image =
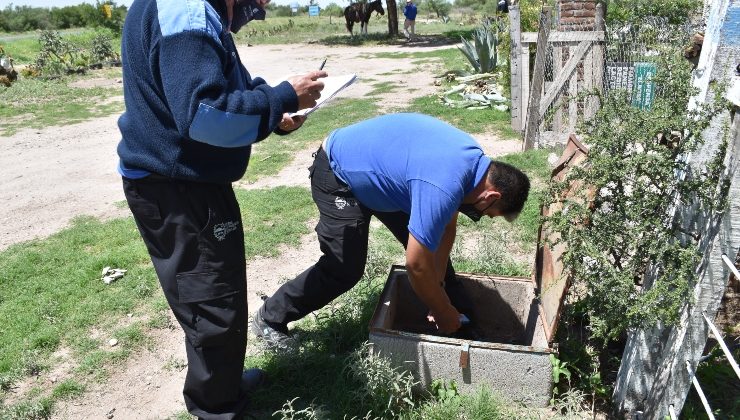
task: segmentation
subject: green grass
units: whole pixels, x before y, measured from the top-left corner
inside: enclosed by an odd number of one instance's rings
[[[19,360],[29,356],[43,357],[58,348],[63,338],[69,334],[77,335],[106,318],[121,316],[135,308],[139,298],[146,298],[147,294],[140,296],[138,290],[154,290],[156,280],[148,262],[148,256],[130,219],[122,219],[104,223],[87,218],[76,220],[73,227],[45,240],[12,247],[0,254],[0,271],[2,275],[0,295],[0,316],[7,321],[1,326],[0,341],[4,350],[0,357],[0,373],[19,370]],[[100,281],[100,270],[106,266],[128,268],[125,280],[107,286]]]
[[[38,129],[49,126],[70,124],[122,112],[124,108],[123,100],[105,100],[113,97],[122,95],[122,88],[108,88],[98,87],[88,88],[72,87],[68,86],[74,79],[68,78],[46,81],[39,79],[21,78],[9,88],[0,87],[0,135],[10,136],[22,128],[31,128]]]
[[[2,34],[0,34],[0,46],[3,46],[5,53],[11,57],[14,61],[14,66],[22,65],[26,65],[34,62],[40,50],[40,45],[38,41],[38,35],[34,32],[27,37],[8,39],[3,38]]]
[[[63,347],[70,348],[77,363],[75,376],[68,385],[53,393],[41,408],[50,407],[57,398],[70,396],[77,389],[72,384],[105,379],[106,367],[126,359],[132,352],[149,344],[146,331],[152,326],[142,321],[125,326],[126,314],[134,312],[151,315],[157,325],[161,325],[162,312],[168,310],[161,293],[148,255],[131,218],[102,222],[89,218],[78,218],[71,227],[46,239],[15,245],[0,253],[0,337],[0,400],[14,382],[48,369],[54,352]],[[297,244],[301,236],[309,232],[307,222],[315,213],[308,189],[294,187],[252,191],[237,191],[237,198],[242,209],[246,239],[247,259],[259,255],[275,255],[280,244]],[[100,279],[101,269],[106,266],[128,269],[125,277],[106,286]],[[17,410],[41,410],[39,399],[11,407],[0,406],[0,414]],[[107,345],[110,338],[119,339],[116,347]]]
[[[403,420],[442,420],[455,419],[478,420],[539,419],[541,417],[533,410],[528,410],[522,407],[518,407],[494,394],[487,388],[480,388],[477,392],[467,395],[462,395],[440,400],[431,400],[420,406],[418,410],[405,413],[399,417]]]
[[[393,91],[399,88],[395,83],[391,82],[379,82],[372,85],[373,89],[366,96],[376,96],[388,93]]]
[[[41,47],[38,41],[39,37],[39,32],[34,31],[16,34],[0,33],[0,44],[5,50],[14,60],[14,65],[27,65],[33,63],[36,59]],[[120,38],[115,38],[109,30],[78,28],[73,29],[58,31],[64,40],[78,47],[89,49],[92,40],[97,34],[102,33],[110,35],[112,48],[120,53]]]
[[[273,135],[254,146],[248,170],[244,179],[251,183],[262,177],[276,174],[284,167],[292,161],[296,152],[304,149],[313,143],[317,149],[328,133],[335,129],[374,116],[377,112],[372,100],[347,100],[339,99],[311,114],[302,127],[294,132],[285,136]],[[308,171],[305,178],[308,179]]]
[[[55,399],[69,399],[78,396],[84,392],[85,387],[81,384],[73,380],[66,380],[56,386],[52,392],[52,397]]]
[[[348,358],[367,338],[367,326],[391,264],[403,255],[403,249],[385,228],[372,229],[368,262],[365,275],[358,285],[322,310],[317,316],[309,316],[299,322],[296,331],[304,338],[301,353],[291,354],[265,352],[247,358],[246,366],[258,366],[266,370],[273,380],[267,388],[259,391],[255,398],[254,410],[264,416],[278,409],[286,401],[296,397],[301,398],[293,405],[298,409],[306,407],[311,403],[322,406],[324,411],[322,418],[341,418],[345,413],[349,419],[354,415],[362,417],[367,411],[365,406],[358,403],[354,393],[360,385],[351,380],[345,373],[348,368]]]
[[[379,17],[374,13],[368,24],[368,36],[359,36],[360,24],[354,24],[355,37],[351,37],[345,26],[345,20],[343,16],[328,16],[324,15],[317,17],[300,16],[292,17],[277,17],[268,15],[267,20],[261,21],[252,21],[235,36],[238,42],[257,44],[290,44],[298,42],[353,46],[362,45],[402,45],[406,44],[404,36],[394,37],[388,37],[387,15]],[[440,22],[422,25],[417,25],[417,36],[423,37],[429,42],[436,45],[459,43],[461,33],[469,38],[475,25],[467,22],[460,26],[458,21],[453,20],[446,24]],[[402,22],[399,26],[399,31],[402,32]]]
[[[91,88],[72,87],[71,83],[85,78],[94,77],[121,78],[120,68],[108,68],[98,71],[90,71],[86,77],[67,77],[50,80],[27,78],[21,74],[18,80],[10,87],[0,86],[0,135],[9,136],[22,128],[38,129],[49,126],[72,124],[94,118],[120,113],[124,110],[123,101],[109,98],[122,96],[122,84],[114,88],[95,87]],[[14,60],[16,66],[32,64],[40,50],[37,32],[30,32],[21,34],[0,34],[0,43]],[[81,48],[89,49],[93,38],[100,33],[110,34],[110,32],[90,29],[75,29],[60,32],[66,42]],[[111,43],[115,50],[120,51],[120,39],[112,38]]]
[[[310,232],[310,228],[306,225],[306,221],[313,217],[316,211],[308,189],[299,187],[278,187],[270,190],[236,191],[237,196],[242,212],[246,214],[244,225],[246,254],[248,259],[258,255],[269,257],[273,257],[279,254],[278,246],[282,244],[297,245],[301,236]]]
[[[426,96],[415,99],[408,107],[402,110],[408,112],[417,112],[433,116],[448,122],[464,131],[471,133],[482,133],[490,131],[494,131],[504,138],[517,138],[518,134],[510,128],[511,118],[510,113],[496,110],[492,108],[477,110],[472,110],[461,108],[448,107],[442,104],[436,95]]]
[[[451,71],[455,72],[460,71],[470,71],[471,68],[458,48],[447,48],[429,51],[409,51],[387,52],[380,52],[363,54],[361,57],[366,58],[406,59],[410,58],[419,60],[413,64],[427,63],[431,59],[440,59],[442,64],[440,70],[440,75],[445,72]]]

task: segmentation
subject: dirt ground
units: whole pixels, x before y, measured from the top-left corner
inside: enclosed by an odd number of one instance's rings
[[[0,189],[0,250],[17,243],[48,236],[68,226],[73,218],[84,215],[105,219],[128,216],[127,207],[119,205],[124,199],[116,169],[117,162],[116,147],[120,137],[116,123],[118,115],[71,125],[21,131],[10,137],[0,137],[6,153],[0,154],[0,172],[3,178]],[[153,330],[153,344],[135,355],[114,371],[106,382],[91,385],[82,397],[56,405],[54,419],[100,418],[149,419],[168,418],[184,410],[181,389],[186,369],[183,336],[179,328]],[[327,56],[326,69],[331,74],[356,73],[360,80],[341,94],[345,97],[364,97],[376,83],[387,81],[406,86],[383,95],[378,104],[382,111],[406,105],[412,98],[433,93],[438,89],[433,84],[436,68],[432,63],[414,64],[412,59],[389,59],[367,58],[372,53],[433,49],[422,44],[412,47],[333,47],[298,44],[240,47],[240,54],[251,74],[264,77],[271,83],[289,75],[313,69]],[[259,294],[271,294],[286,279],[293,277],[315,261],[319,254],[312,235],[305,235],[299,247],[274,258],[256,258],[248,262],[249,302],[250,311],[256,310],[260,303]],[[292,163],[277,175],[249,185],[238,184],[244,188],[270,188],[281,185],[306,185],[305,169],[309,165],[314,146],[299,152]],[[487,153],[494,156],[519,151],[521,147],[519,140],[498,138],[491,134],[477,136]],[[45,382],[51,385],[62,380],[71,366],[64,351],[59,351],[59,368],[34,378],[33,383]],[[96,85],[107,81],[95,79]],[[20,389],[28,388],[28,384],[21,384]]]

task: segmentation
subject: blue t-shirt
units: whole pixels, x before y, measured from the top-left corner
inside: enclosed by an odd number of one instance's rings
[[[392,114],[374,118],[336,130],[330,134],[327,143],[327,150],[334,173],[349,186],[352,192],[361,203],[370,209],[382,212],[402,211],[410,215],[408,229],[417,241],[433,251],[439,246],[445,227],[451,220],[461,203],[464,196],[473,190],[486,174],[491,161],[483,152],[479,144],[468,134],[446,123],[429,116],[418,114]]]

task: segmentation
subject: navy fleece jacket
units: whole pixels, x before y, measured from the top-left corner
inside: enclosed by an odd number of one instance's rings
[[[250,155],[250,145],[265,138],[277,128],[283,113],[297,111],[299,99],[288,81],[271,88],[261,77],[253,79],[242,65],[231,35],[227,30],[226,11],[223,0],[135,0],[128,12],[122,38],[122,48],[125,112],[117,122],[123,137],[117,149],[120,158],[119,171],[125,177],[138,178],[154,173],[172,178],[225,184],[243,177]]]

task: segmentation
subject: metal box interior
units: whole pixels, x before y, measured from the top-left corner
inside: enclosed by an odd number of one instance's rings
[[[542,238],[557,239],[540,229],[540,233],[533,278],[457,274],[472,302],[471,317],[474,321],[476,340],[438,336],[426,318],[428,309],[413,292],[404,267],[396,265],[392,268],[370,323],[370,339],[375,353],[389,358],[395,366],[410,371],[423,389],[428,387],[434,379],[454,380],[460,392],[472,392],[483,383],[507,398],[544,406],[550,400],[552,385],[552,369],[549,355],[557,351],[552,346],[563,297],[567,287],[559,257],[564,252],[561,245],[547,246]],[[586,148],[572,135],[565,150],[552,175],[554,179],[562,178],[569,167],[585,160]],[[545,216],[556,209],[551,207],[542,210]]]

